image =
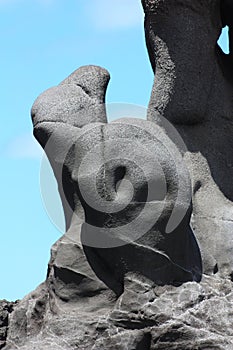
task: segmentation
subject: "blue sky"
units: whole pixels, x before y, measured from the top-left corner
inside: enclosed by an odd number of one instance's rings
[[[41,197],[40,178],[41,160],[42,152],[33,139],[30,115],[30,109],[36,97],[46,89],[57,84],[78,67],[88,64],[102,65],[111,72],[111,80],[107,95],[107,102],[118,102],[131,103],[144,106],[148,104],[153,78],[144,43],[143,16],[140,0],[120,0],[114,1],[102,0],[0,0],[1,63],[0,67],[1,81],[1,103],[0,107],[1,121],[0,155],[1,159],[0,185],[1,201],[0,205],[1,225],[0,268],[1,281],[0,286],[0,299],[12,300],[21,298],[45,279],[51,245],[61,236],[61,232],[55,227],[46,213]],[[226,30],[220,44],[227,51]],[[43,193],[47,188],[43,187]]]

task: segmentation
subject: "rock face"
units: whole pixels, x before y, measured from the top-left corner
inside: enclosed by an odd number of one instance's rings
[[[0,303],[0,349],[4,348],[6,344],[6,341],[8,332],[9,322],[9,316],[17,302],[13,303],[14,302],[9,302],[5,300],[1,300]]]
[[[21,301],[11,316],[10,327],[8,335],[8,344],[5,349],[35,350],[80,349],[84,350],[95,349],[133,350],[137,349],[146,350],[153,349],[212,350],[231,350],[233,346],[233,332],[232,328],[233,316],[232,310],[233,304],[233,287],[231,282],[215,276],[204,277],[201,283],[191,282],[186,283],[179,287],[169,286],[160,287],[151,285],[146,282],[139,281],[135,276],[129,276],[125,284],[125,290],[118,300],[112,299],[103,294],[97,293],[91,295],[85,292],[72,302],[63,301],[52,294],[42,285],[34,292]]]
[[[124,279],[127,274],[132,272],[147,278],[156,284],[178,284],[188,281],[200,281],[202,272],[202,264],[199,250],[190,226],[191,205],[190,178],[179,150],[160,126],[148,121],[133,119],[122,119],[113,123],[101,122],[93,107],[92,97],[81,101],[80,94],[89,89],[84,82],[80,83],[80,77],[97,76],[96,81],[108,76],[102,68],[86,66],[76,71],[56,88],[46,91],[35,103],[32,110],[35,136],[47,153],[57,179],[66,214],[68,230],[75,232],[78,219],[80,222],[80,239],[87,261],[98,278],[117,295],[121,295],[124,289]],[[79,110],[84,110],[86,124],[79,122]],[[70,109],[71,116],[67,107],[71,99],[75,107]],[[62,102],[64,85],[66,89],[66,95]],[[100,89],[107,87],[100,80]],[[99,105],[103,110],[103,97]],[[72,95],[76,88],[76,99]],[[50,275],[54,276],[56,271],[52,270]]]
[[[147,46],[155,78],[147,120],[121,119],[108,124],[105,107],[105,95],[110,74],[104,69],[94,66],[81,67],[56,87],[47,90],[35,102],[32,109],[34,135],[47,154],[57,181],[66,219],[66,233],[52,247],[47,278],[36,290],[17,303],[0,302],[0,348],[7,350],[103,349],[136,350],[158,349],[207,350],[233,350],[233,289],[232,188],[230,179],[233,171],[231,154],[232,138],[232,52],[226,57],[216,45],[223,24],[230,27],[230,51],[232,38],[231,1],[207,0],[143,0]]]
[[[152,1],[144,0],[146,39],[153,69],[155,73],[155,79],[148,111],[148,119],[158,123],[162,116],[173,123],[186,144],[187,150],[185,157],[192,178],[193,190],[192,198],[193,202],[192,226],[199,243],[202,255],[204,272],[210,274],[216,272],[231,279],[233,270],[232,238],[233,226],[233,188],[230,179],[233,175],[232,159],[233,107],[233,93],[232,29],[233,10],[231,1],[207,0]],[[229,25],[230,54],[226,56],[216,44],[222,28],[225,24]]]

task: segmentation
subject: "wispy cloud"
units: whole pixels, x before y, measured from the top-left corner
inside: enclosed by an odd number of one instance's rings
[[[94,25],[99,29],[117,29],[121,28],[134,27],[141,24],[143,17],[143,13],[141,4],[141,0],[94,0],[90,1],[86,1],[86,9],[91,20]]]
[[[23,158],[40,159],[43,153],[43,152],[39,145],[35,140],[31,134],[25,134],[17,137],[7,144],[4,150],[3,151],[3,155],[6,156],[13,158]]]

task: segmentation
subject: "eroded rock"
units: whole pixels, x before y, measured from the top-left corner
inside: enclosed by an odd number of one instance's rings
[[[48,90],[37,99],[32,110],[35,136],[46,152],[55,174],[66,218],[66,233],[53,245],[46,281],[17,304],[0,302],[0,346],[6,350],[102,349],[127,350],[167,349],[198,350],[231,350],[233,346],[233,311],[232,204],[233,196],[231,183],[232,171],[232,78],[231,17],[232,7],[230,1],[190,0],[143,0],[147,45],[155,77],[147,121],[122,119],[108,124],[104,104],[109,75],[106,70],[95,66],[81,67],[56,87]],[[224,55],[216,45],[221,29],[226,23],[230,28],[230,55]],[[175,124],[177,131],[166,120]],[[201,252],[195,239],[194,232],[197,237]],[[179,135],[184,139],[184,148]]]

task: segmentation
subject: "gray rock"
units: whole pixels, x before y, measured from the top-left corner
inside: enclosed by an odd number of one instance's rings
[[[14,307],[16,307],[17,302],[9,302],[5,300],[0,300],[0,349],[4,348],[6,344],[7,335],[8,335],[9,320],[9,316],[13,311]]]
[[[230,44],[229,46],[230,56],[232,56],[232,33],[233,21],[232,17],[233,9],[233,5],[231,0],[221,0],[221,13],[222,25],[223,27],[227,25],[229,28],[229,38]],[[232,57],[231,58],[232,60]]]
[[[50,89],[37,99],[32,110],[32,115],[35,131],[35,135],[44,148],[52,165],[57,180],[67,219],[67,228],[75,232],[79,221],[81,226],[80,245],[61,244],[56,251],[62,261],[67,256],[66,263],[60,267],[56,257],[51,264],[49,274],[55,292],[63,299],[80,295],[79,284],[85,275],[74,270],[73,265],[79,266],[79,257],[86,255],[87,260],[97,277],[118,296],[124,291],[124,276],[132,271],[156,284],[180,284],[187,281],[201,281],[202,265],[199,250],[189,224],[191,212],[191,197],[189,175],[179,150],[162,129],[149,121],[126,119],[108,124],[96,122],[81,126],[78,113],[74,119],[66,114],[67,106],[63,104],[61,95],[59,95],[60,88],[71,81],[77,82],[80,72],[89,72],[89,67],[83,67],[75,72],[61,84],[57,88],[61,108],[55,116],[52,105],[56,99],[54,92],[50,96]],[[43,105],[43,122],[38,106]],[[88,110],[89,100],[83,103],[84,110]],[[90,83],[87,78],[87,88],[82,82],[82,87],[86,92]],[[95,121],[95,114],[92,110],[91,121]],[[70,101],[68,91],[64,101]],[[71,282],[66,281],[69,273]],[[72,255],[77,256],[70,262]],[[100,72],[105,70],[94,68]],[[74,110],[71,105],[70,114]],[[76,100],[77,107],[80,100]],[[72,97],[73,91],[69,90]]]
[[[173,1],[143,0],[145,12],[145,28],[147,44],[152,66],[155,72],[155,78],[148,113],[148,119],[160,123],[160,118],[164,117],[173,123],[186,144],[187,150],[185,157],[192,178],[193,190],[193,203],[192,226],[199,243],[203,259],[204,272],[210,274],[217,273],[232,279],[233,265],[232,255],[233,243],[232,235],[233,229],[232,219],[233,209],[232,203],[233,197],[231,179],[233,175],[232,159],[233,107],[233,90],[232,81],[233,63],[230,55],[224,55],[217,43],[222,26],[226,24],[230,25],[230,50],[232,50],[231,38],[233,9],[231,1],[221,1],[221,8],[220,1],[200,0],[196,1],[188,0]]]
[[[163,349],[202,350],[233,350],[233,313],[232,202],[233,198],[231,180],[233,170],[231,157],[232,141],[232,58],[223,54],[216,44],[222,25],[229,24],[231,41],[232,22],[231,18],[232,6],[230,1],[192,0],[143,0],[147,46],[155,76],[155,80],[148,112],[148,120],[122,119],[108,124],[104,103],[109,74],[104,69],[93,66],[80,68],[56,87],[48,90],[37,99],[32,109],[32,116],[35,136],[47,154],[56,177],[66,219],[66,233],[53,245],[46,281],[16,305],[0,301],[0,346],[6,350],[102,349],[131,350]],[[201,252],[195,239],[193,231],[197,236]],[[202,261],[205,269],[202,277]]]
[[[34,126],[43,122],[63,122],[77,127],[81,127],[92,122],[106,122],[105,101],[105,95],[107,86],[110,78],[107,70],[96,66],[86,66],[78,69],[74,72],[57,86],[49,89],[40,95],[34,103],[31,112]]]
[[[21,301],[16,310],[10,316],[10,329],[8,339],[8,344],[4,350],[52,350],[56,349],[75,350],[103,349],[132,350],[139,349],[144,350],[151,349],[214,350],[231,350],[233,346],[233,333],[232,329],[233,315],[232,311],[233,303],[233,286],[231,282],[214,276],[204,276],[202,283],[190,282],[186,283],[179,287],[169,286],[160,287],[156,286],[153,289],[149,283],[138,280],[137,276],[131,275],[126,278],[124,292],[117,301],[109,302],[106,298],[103,306],[103,300],[83,296],[80,301],[68,303],[57,298],[51,293],[47,293],[46,311],[41,313],[41,307],[39,313],[44,325],[39,325],[36,333],[35,328],[36,322],[32,317],[35,313],[35,307],[38,303],[39,295],[32,294]]]
[[[67,230],[70,226],[75,206],[79,205],[73,196],[73,189],[68,185],[71,181],[67,172],[63,171],[64,160],[74,141],[77,137],[79,128],[92,123],[101,122],[106,123],[105,98],[105,94],[109,79],[109,74],[105,69],[95,66],[86,66],[78,69],[56,87],[47,90],[39,96],[33,105],[31,113],[34,127],[34,135],[43,148],[46,147],[45,151],[53,168],[58,184],[59,191],[64,209]],[[81,206],[79,216],[82,217]],[[65,184],[63,187],[63,179]]]
[[[221,21],[219,0],[199,0],[195,1],[189,0],[172,1],[148,0],[142,0],[145,11],[145,28],[147,45],[153,69],[156,77],[154,84],[149,108],[152,115],[148,117],[153,120],[153,111],[156,111],[173,123],[180,124],[194,124],[202,121],[212,114],[231,116],[231,104],[227,101],[228,91],[228,86],[222,78],[222,70],[219,63],[220,59],[216,44],[220,34],[222,26]],[[226,103],[217,103],[222,101]]]
[[[79,188],[81,202],[84,208],[86,221],[82,228],[82,241],[87,258],[92,268],[100,278],[119,295],[122,291],[124,283],[124,275],[130,272],[135,272],[158,284],[171,283],[181,283],[188,280],[200,280],[202,267],[198,248],[189,225],[190,217],[189,176],[182,162],[182,158],[175,146],[161,129],[153,124],[142,120],[135,120],[130,118],[121,120],[107,125],[94,127],[87,132],[83,128],[84,138],[80,133],[80,138],[76,146],[76,157],[77,161],[74,167],[72,178]],[[175,208],[176,212],[171,233],[166,231]],[[135,193],[132,193],[131,188],[125,180],[131,183]],[[178,187],[181,192],[180,199],[176,202],[178,195]],[[120,181],[124,183],[117,186]],[[183,216],[178,216],[183,212]]]

